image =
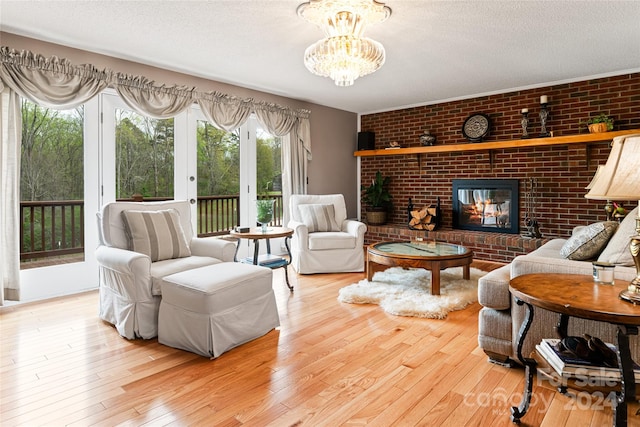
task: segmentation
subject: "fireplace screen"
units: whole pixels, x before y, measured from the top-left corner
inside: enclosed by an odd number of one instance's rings
[[[518,180],[509,179],[473,180],[453,180],[453,227],[459,229],[518,234]]]

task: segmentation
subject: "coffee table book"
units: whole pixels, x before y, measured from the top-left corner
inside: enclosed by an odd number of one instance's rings
[[[258,265],[267,267],[271,267],[288,262],[285,258],[275,255],[269,254],[263,254],[258,256]],[[242,259],[243,263],[253,264],[253,257],[249,256]]]
[[[595,364],[583,359],[569,356],[561,352],[557,349],[558,339],[543,339],[540,344],[536,345],[536,351],[546,360],[549,365],[556,373],[564,378],[586,377],[596,379],[620,381],[620,372],[618,368],[609,367],[603,364]],[[640,366],[634,362],[634,371],[636,383],[640,381]],[[615,351],[617,350],[613,344],[607,343],[607,345]]]

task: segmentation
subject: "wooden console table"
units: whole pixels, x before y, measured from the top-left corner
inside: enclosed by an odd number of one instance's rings
[[[518,305],[526,305],[527,314],[519,331],[517,349],[518,357],[525,367],[526,376],[525,391],[520,405],[511,409],[511,420],[518,424],[528,409],[532,394],[533,376],[536,371],[537,362],[532,358],[522,356],[522,347],[534,315],[534,306],[561,314],[557,329],[559,337],[566,337],[569,317],[574,317],[610,323],[617,326],[617,340],[618,358],[621,374],[621,385],[618,397],[613,401],[614,423],[616,427],[627,426],[627,403],[636,400],[636,386],[629,346],[629,335],[637,335],[640,324],[640,307],[619,299],[618,294],[629,285],[625,281],[617,280],[615,285],[596,284],[591,276],[562,274],[528,274],[512,279],[509,287]],[[585,385],[581,390],[590,391],[589,385]],[[570,383],[568,387],[574,388]]]

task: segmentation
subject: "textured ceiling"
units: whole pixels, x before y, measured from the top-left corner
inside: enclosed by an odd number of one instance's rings
[[[0,29],[7,32],[61,44],[349,111],[364,113],[545,85],[593,77],[640,71],[640,1],[465,1],[389,0],[385,2],[393,11],[389,20],[369,28],[366,35],[382,43],[387,51],[386,64],[378,72],[357,80],[354,86],[340,89],[329,79],[311,75],[301,62],[305,48],[322,37],[321,31],[297,16],[296,9],[301,0],[119,1],[22,1],[0,0]]]

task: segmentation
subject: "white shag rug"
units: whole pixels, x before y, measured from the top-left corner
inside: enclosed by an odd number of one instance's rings
[[[366,278],[359,282],[340,289],[338,298],[340,302],[359,304],[378,304],[386,312],[394,315],[441,319],[445,318],[450,311],[462,309],[477,300],[477,285],[478,279],[488,273],[474,268],[470,268],[470,280],[463,280],[462,275],[462,267],[455,267],[441,271],[440,285],[441,289],[440,295],[431,295],[431,271],[419,268],[413,268],[391,267],[384,271],[375,273],[370,283]]]

